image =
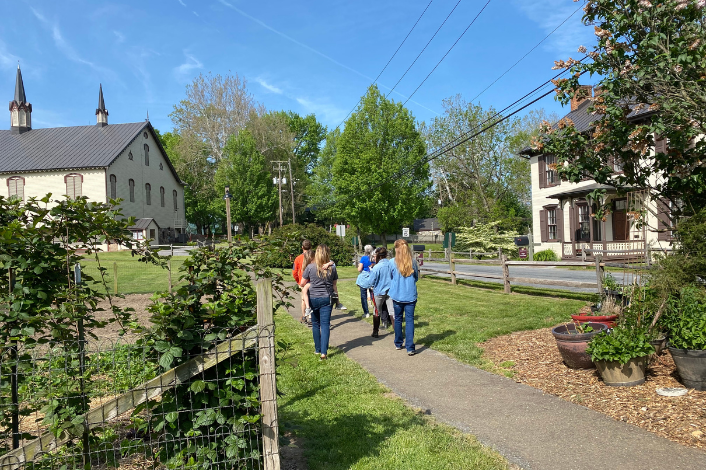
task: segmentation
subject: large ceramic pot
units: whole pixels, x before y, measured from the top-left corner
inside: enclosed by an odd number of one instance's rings
[[[617,361],[596,361],[595,364],[605,384],[611,386],[632,386],[639,385],[645,382],[645,373],[647,362],[647,356],[630,359],[626,364],[621,364]]]
[[[587,322],[600,323],[606,325],[607,328],[613,328],[618,317],[618,315],[584,315],[579,314],[575,315],[571,315],[572,320],[581,323]]]
[[[605,324],[590,322],[582,324],[593,327],[593,331],[588,333],[577,333],[575,324],[561,325],[556,327],[551,331],[557,343],[557,346],[564,362],[569,368],[585,369],[594,367],[591,357],[586,353],[586,349],[590,340],[596,335],[607,328]]]
[[[669,346],[668,348],[674,361],[678,372],[684,385],[689,388],[693,388],[700,391],[706,391],[706,350],[693,350],[679,349]]]

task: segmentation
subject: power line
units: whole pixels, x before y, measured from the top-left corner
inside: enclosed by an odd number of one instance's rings
[[[414,91],[407,99],[403,104],[403,107],[414,95],[418,90],[426,81],[442,62],[456,45],[475,22],[492,0],[488,0],[486,3],[457,39],[452,45],[429,73],[422,81],[417,87]]]
[[[380,72],[372,83],[376,83],[377,81],[389,65],[404,44],[415,28],[430,6],[434,0],[430,0],[425,8],[414,24],[398,47]],[[351,114],[355,110],[362,99],[362,97],[352,109],[335,129],[338,129],[346,120]]]
[[[580,10],[583,8],[583,4],[573,12],[565,19],[555,28],[518,60],[509,68],[484,89],[473,98],[469,101],[472,103],[473,102],[482,95],[497,82],[501,79],[516,66],[530,54],[562,26]]]

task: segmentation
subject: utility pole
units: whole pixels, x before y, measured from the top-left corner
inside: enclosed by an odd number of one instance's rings
[[[291,156],[288,160],[289,173],[290,179],[290,195],[292,207],[292,223],[295,224],[295,207],[294,194],[293,181],[291,163]]]
[[[282,195],[282,165],[289,163],[286,161],[273,161],[272,163],[277,164],[278,177],[277,178],[279,198],[279,211],[280,227],[283,226],[283,218]],[[290,179],[291,181],[291,176]]]
[[[229,190],[229,186],[225,186],[225,194],[224,198],[226,203],[227,221],[227,235],[229,247],[232,246],[231,218],[231,212],[230,201],[232,197]]]

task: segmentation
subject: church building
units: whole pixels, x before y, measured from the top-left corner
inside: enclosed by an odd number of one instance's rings
[[[0,192],[5,191],[4,196],[26,200],[32,197],[41,198],[50,192],[55,200],[66,195],[71,198],[85,196],[94,201],[107,202],[111,199],[122,199],[120,205],[123,215],[137,219],[130,229],[135,239],[152,239],[152,244],[162,244],[184,239],[186,227],[184,201],[184,184],[178,176],[149,121],[120,124],[109,124],[102,89],[100,85],[95,125],[36,129],[32,129],[32,104],[27,100],[20,69],[18,65],[14,98],[9,104],[11,126],[9,130],[0,130]]]

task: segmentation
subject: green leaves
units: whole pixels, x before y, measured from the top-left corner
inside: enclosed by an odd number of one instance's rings
[[[645,357],[654,352],[654,348],[649,342],[647,334],[647,329],[642,327],[633,327],[618,325],[609,333],[604,331],[595,336],[588,345],[587,352],[591,357],[594,362],[599,360],[606,361],[616,361],[623,365],[633,358]]]
[[[671,297],[668,308],[663,320],[663,324],[669,334],[669,344],[673,347],[680,349],[706,350],[706,292],[701,288],[691,286],[683,288],[679,294]]]

